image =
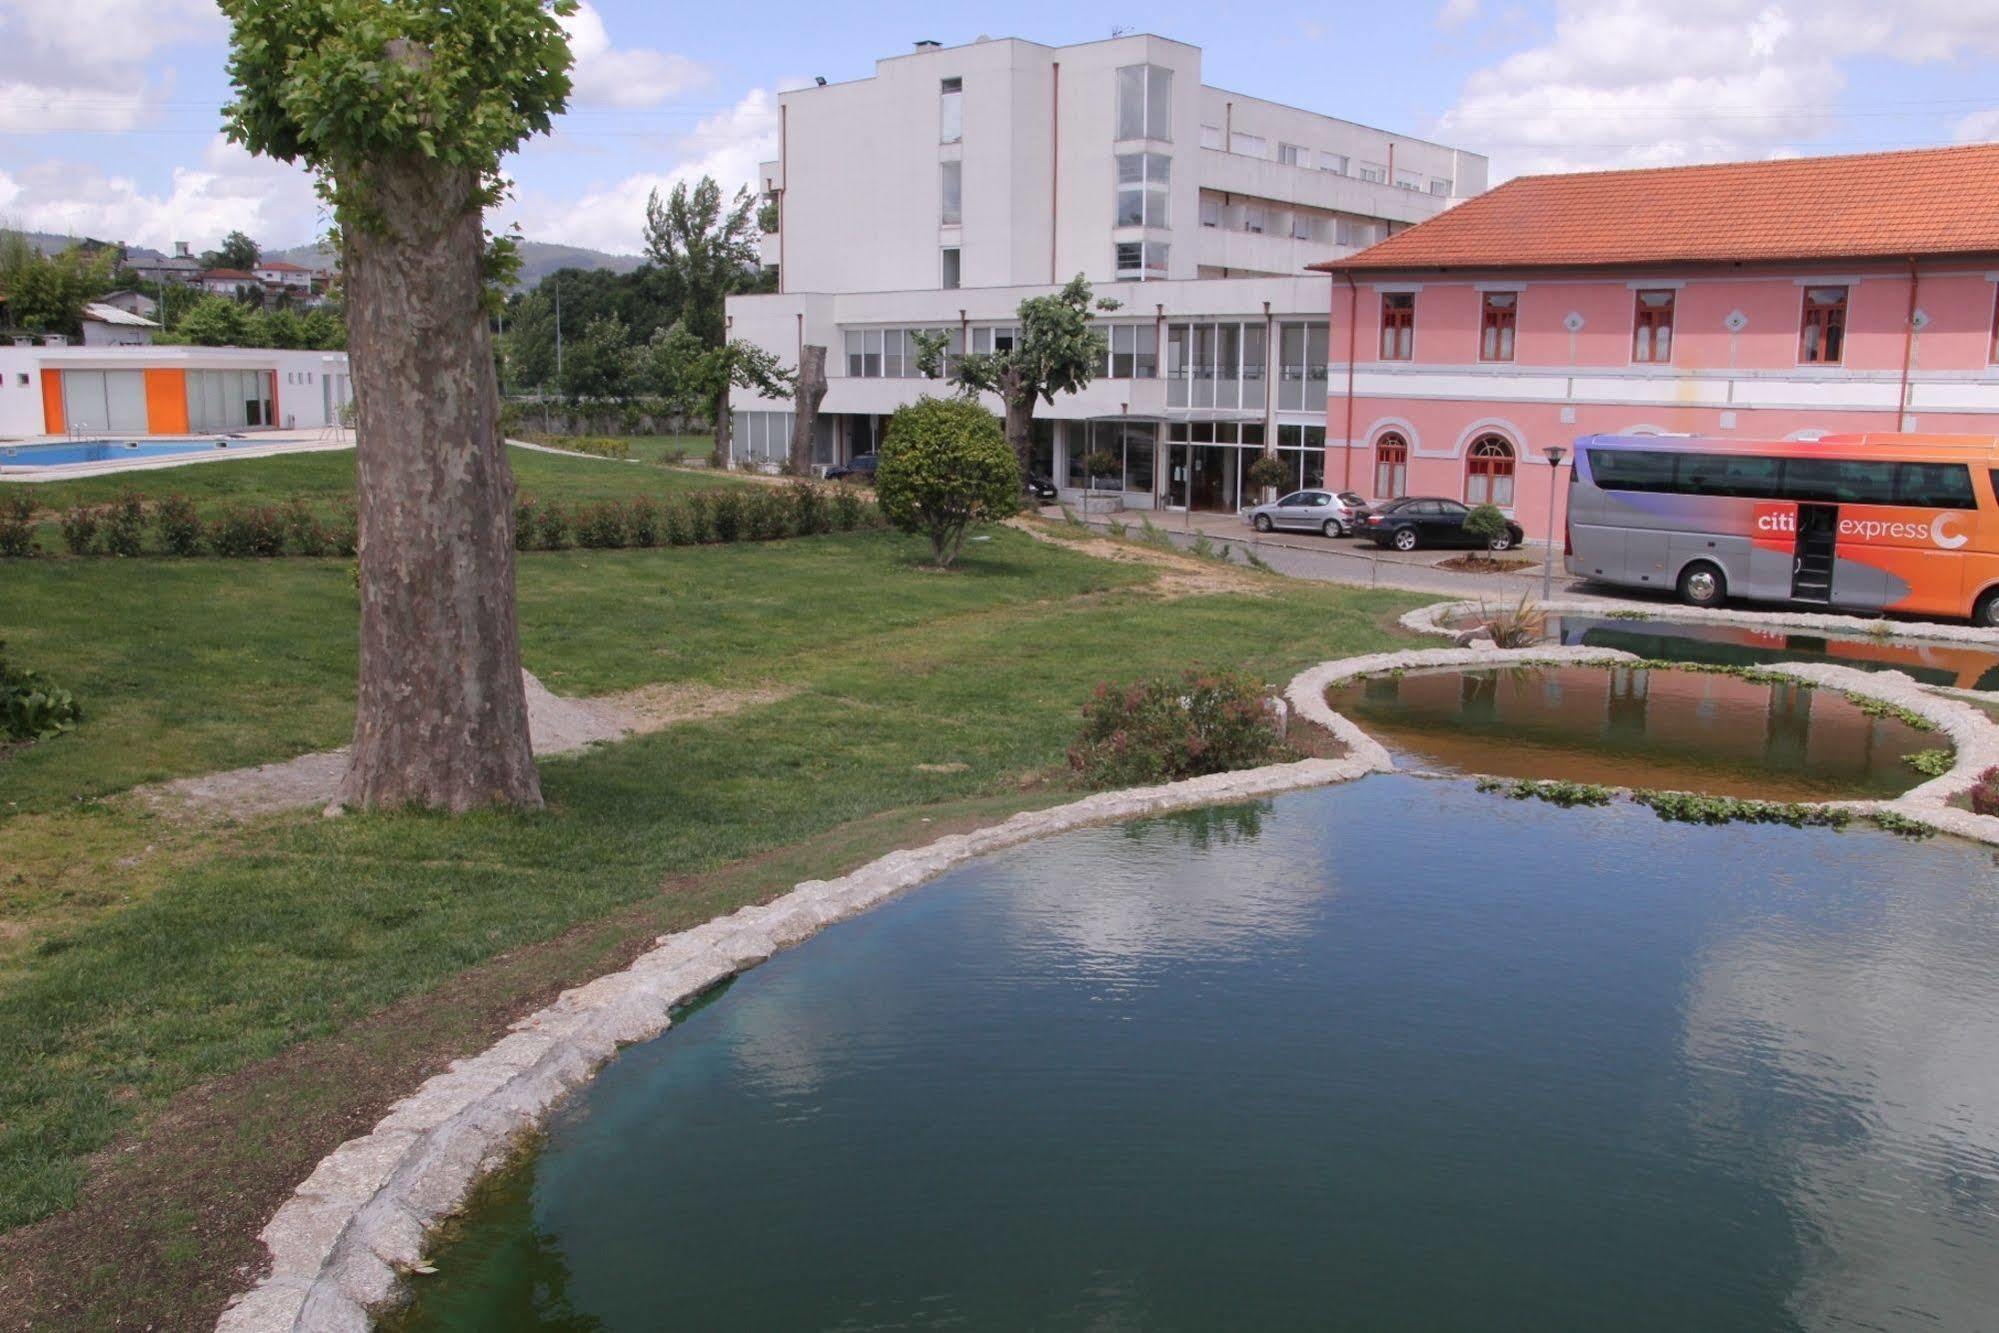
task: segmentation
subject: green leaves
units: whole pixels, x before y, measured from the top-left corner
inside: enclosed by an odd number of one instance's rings
[[[968,527],[1003,520],[1018,509],[1021,483],[1015,459],[996,418],[973,399],[926,397],[894,413],[881,449],[876,481],[878,503],[891,522],[903,530],[929,537],[937,566],[946,568],[957,555]]]

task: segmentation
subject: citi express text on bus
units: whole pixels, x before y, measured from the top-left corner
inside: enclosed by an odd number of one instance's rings
[[[1999,627],[1999,437],[1876,434],[1765,442],[1648,436],[1588,436],[1577,439],[1567,512],[1566,569],[1577,577],[1626,586],[1672,588],[1689,604],[1712,607],[1730,597],[1800,602],[1834,608],[1966,617],[1981,625]]]

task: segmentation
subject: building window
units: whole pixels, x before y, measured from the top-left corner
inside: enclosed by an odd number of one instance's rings
[[[1284,489],[1289,490],[1322,488],[1325,483],[1325,426],[1279,424],[1276,433],[1277,457],[1287,468],[1288,474]]]
[[[1422,179],[1418,174],[1398,171],[1396,175],[1395,183],[1398,188],[1411,191],[1420,191],[1424,188]]]
[[[1333,154],[1321,151],[1319,158],[1319,170],[1345,175],[1347,173],[1349,159],[1344,155]]]
[[[1799,361],[1805,364],[1840,364],[1843,356],[1844,328],[1848,293],[1847,286],[1825,286],[1804,288]]]
[[[1514,346],[1519,292],[1485,292],[1483,296],[1479,359],[1488,362],[1511,362],[1514,358]]]
[[[1118,242],[1115,247],[1116,275],[1120,280],[1134,279],[1161,278],[1166,277],[1168,261],[1168,245],[1162,242],[1145,241],[1141,242]]]
[[[1358,163],[1357,174],[1361,180],[1379,183],[1385,183],[1387,176],[1387,169],[1383,164],[1364,162]]]
[[[1278,151],[1278,160],[1281,164],[1299,167],[1309,166],[1309,151],[1297,145],[1279,142]]]
[[[962,161],[948,161],[940,164],[941,186],[941,198],[940,225],[953,226],[962,224]]]
[[[1267,402],[1265,329],[1260,320],[1170,324],[1167,331],[1166,376],[1169,380],[1167,398],[1169,407],[1182,407],[1257,410]]]
[[[1279,410],[1323,412],[1326,406],[1328,363],[1328,326],[1324,323],[1285,323],[1280,326],[1279,349]]]
[[[1016,344],[1017,330],[1015,326],[982,326],[971,330],[972,352],[980,354],[1010,351]]]
[[[1200,225],[1207,227],[1219,227],[1222,219],[1222,205],[1220,199],[1210,196],[1203,196],[1200,200]]]
[[[1502,507],[1510,506],[1513,502],[1514,451],[1512,445],[1501,436],[1485,435],[1473,442],[1467,455],[1466,503],[1474,506],[1487,503]]]
[[[1258,157],[1267,157],[1267,142],[1263,137],[1242,133],[1233,133],[1230,142],[1230,151],[1236,154]]]
[[[1413,334],[1414,292],[1391,292],[1382,294],[1381,323],[1381,360],[1413,360]]]
[[[1149,379],[1155,377],[1157,364],[1157,326],[1153,323],[1119,324],[1108,326],[1105,330],[1108,347],[1106,374],[1111,379]]]
[[[1308,214],[1300,210],[1295,210],[1292,217],[1291,235],[1293,239],[1304,240],[1312,239],[1314,228],[1314,219]]]
[[[1431,178],[1429,182],[1429,193],[1438,196],[1447,196],[1450,192],[1452,182],[1441,178]]]
[[[961,250],[957,247],[946,247],[941,250],[940,275],[940,286],[945,289],[955,289],[961,286]]]
[[[1171,142],[1171,95],[1172,71],[1164,67],[1137,65],[1118,69],[1118,140],[1150,139]]]
[[[1670,289],[1642,290],[1635,293],[1634,333],[1632,358],[1634,362],[1663,364],[1671,360],[1674,312],[1676,293]]]
[[[1211,149],[1222,149],[1224,145],[1224,132],[1221,126],[1202,124],[1201,129],[1201,147]]]
[[[1408,443],[1399,433],[1389,432],[1379,438],[1376,445],[1373,498],[1383,500],[1401,497],[1407,493]]]
[[[944,143],[954,143],[962,141],[962,79],[957,77],[942,79],[940,86],[940,141]]]
[[[1116,155],[1117,189],[1116,226],[1168,227],[1168,206],[1171,157],[1158,153],[1128,153]]]
[[[1266,231],[1268,218],[1267,210],[1262,205],[1246,205],[1242,211],[1243,231],[1260,235]]]

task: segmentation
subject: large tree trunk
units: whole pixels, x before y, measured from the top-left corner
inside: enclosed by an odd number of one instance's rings
[[[1024,384],[1018,371],[1008,368],[1000,374],[999,392],[1004,408],[1004,429],[1007,441],[1015,455],[1021,484],[1024,488],[1031,469],[1033,444],[1032,437],[1033,409],[1037,396]]]
[[[713,429],[714,449],[710,467],[719,470],[731,467],[731,415],[728,401],[730,386],[725,383],[715,404]]]
[[[512,478],[499,428],[499,407],[480,273],[484,243],[475,172],[411,157],[367,167],[366,185],[383,229],[343,228],[350,361],[358,413],[360,668],[355,734],[341,800],[358,807],[424,806],[457,812],[494,804],[538,808],[542,801],[531,750],[515,608]]]
[[[807,476],[810,470],[812,449],[820,405],[829,390],[826,372],[827,347],[817,345],[806,345],[802,348],[795,397],[796,411],[790,453],[790,471],[797,476]]]

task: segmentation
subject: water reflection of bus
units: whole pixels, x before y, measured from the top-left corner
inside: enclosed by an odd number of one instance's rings
[[[1760,442],[1644,436],[1580,438],[1569,493],[1565,566],[1572,575],[1621,586],[1668,588],[1693,605],[1715,606],[1731,596],[1842,608],[1970,617],[1982,625],[1999,626],[1999,515],[1994,493],[1999,438],[1857,434],[1805,441]]]

